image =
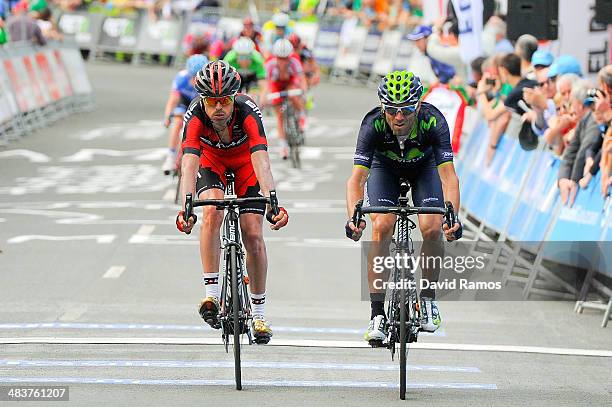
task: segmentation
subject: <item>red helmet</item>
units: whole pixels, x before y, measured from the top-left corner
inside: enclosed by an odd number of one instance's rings
[[[240,88],[241,82],[240,76],[236,70],[225,61],[220,60],[211,62],[201,69],[196,76],[194,87],[199,94],[204,97],[213,97],[234,96]]]

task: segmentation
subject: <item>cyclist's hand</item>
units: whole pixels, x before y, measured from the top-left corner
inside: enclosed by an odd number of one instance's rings
[[[273,214],[272,209],[269,210],[266,215],[266,218],[271,224],[270,228],[273,230],[278,230],[283,227],[287,225],[289,218],[288,214],[284,207],[279,207],[279,213],[276,215]]]
[[[345,226],[345,232],[347,237],[355,241],[359,241],[363,233],[363,231],[366,227],[366,222],[364,218],[359,221],[359,227],[355,226],[352,220],[348,220]]]
[[[167,116],[164,120],[164,124],[163,122],[165,128],[168,128],[170,126],[171,122],[171,116]]]
[[[462,236],[462,225],[458,220],[453,227],[449,229],[448,223],[444,222],[442,227],[446,240],[449,242],[460,239]]]
[[[197,221],[197,217],[196,214],[192,214],[188,222],[185,221],[184,216],[184,211],[179,211],[179,212],[176,218],[176,225],[178,230],[186,234],[190,234],[193,228]]]

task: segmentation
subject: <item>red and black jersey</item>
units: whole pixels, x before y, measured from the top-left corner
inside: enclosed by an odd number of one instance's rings
[[[185,115],[182,133],[182,144],[183,154],[195,154],[199,156],[209,153],[216,156],[233,156],[252,153],[261,150],[267,150],[267,141],[262,120],[262,114],[259,108],[251,98],[243,94],[237,94],[234,103],[234,110],[229,124],[230,136],[230,143],[224,143],[214,129],[210,118],[206,115],[200,98],[196,98],[190,105]]]

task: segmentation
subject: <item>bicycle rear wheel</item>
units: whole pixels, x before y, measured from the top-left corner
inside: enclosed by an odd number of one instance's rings
[[[240,317],[241,308],[240,303],[238,283],[237,256],[236,247],[231,245],[230,250],[230,262],[231,284],[232,309],[233,327],[233,348],[235,367],[235,374],[236,390],[242,390],[241,375],[241,363],[240,340],[242,331]]]

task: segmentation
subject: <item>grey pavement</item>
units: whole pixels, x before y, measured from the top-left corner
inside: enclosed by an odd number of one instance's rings
[[[231,385],[233,377],[232,355],[224,352],[218,333],[204,327],[195,309],[203,293],[197,237],[180,235],[173,224],[178,208],[171,199],[176,181],[162,175],[160,168],[167,136],[160,119],[174,71],[157,67],[136,67],[100,63],[86,65],[96,94],[97,110],[64,119],[0,151],[0,386],[11,381],[35,383],[70,383],[70,405],[193,405],[197,403],[260,403],[268,405],[346,405],[399,404],[397,389],[398,368],[387,350],[363,348],[361,337],[369,316],[369,304],[360,300],[359,245],[343,238],[345,182],[352,167],[352,153],[361,117],[377,102],[373,89],[325,84],[316,89],[302,171],[295,171],[277,157],[274,123],[268,116],[272,163],[281,201],[291,214],[290,226],[278,232],[266,231],[269,262],[267,314],[276,332],[269,346],[243,346],[245,391],[236,392]],[[434,335],[422,335],[409,355],[409,390],[406,402],[437,405],[611,405],[612,392],[612,330],[599,328],[601,313],[573,314],[571,302],[440,302],[444,326]]]

